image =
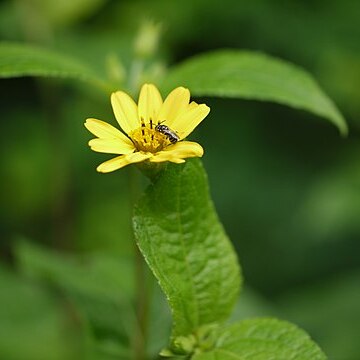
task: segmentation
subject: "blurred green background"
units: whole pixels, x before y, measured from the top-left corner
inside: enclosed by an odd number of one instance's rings
[[[133,42],[139,27],[148,19],[162,24],[162,37],[156,58],[159,64],[171,65],[197,53],[220,48],[232,48],[257,50],[288,60],[308,70],[335,101],[349,123],[350,135],[341,139],[335,127],[310,114],[273,104],[238,100],[198,99],[211,107],[211,112],[193,136],[205,147],[204,163],[208,171],[212,194],[220,217],[239,254],[245,279],[245,286],[233,319],[262,315],[276,316],[293,322],[304,328],[333,360],[360,360],[360,125],[360,2],[352,0],[304,1],[266,0],[213,2],[202,0],[185,1],[47,0],[2,0],[0,4],[0,40],[34,43],[81,58],[105,75],[110,59],[121,59],[126,70],[133,55]],[[128,197],[134,169],[126,169],[106,175],[97,174],[94,167],[109,156],[91,152],[87,146],[90,136],[82,124],[87,117],[95,117],[114,123],[108,97],[87,85],[55,80],[21,78],[0,80],[1,115],[0,158],[1,195],[0,210],[0,358],[5,360],[90,359],[127,359],[136,323],[134,310],[133,259],[134,250],[130,220],[132,199]],[[167,342],[170,320],[165,300],[154,285],[149,327],[148,357],[152,359]]]

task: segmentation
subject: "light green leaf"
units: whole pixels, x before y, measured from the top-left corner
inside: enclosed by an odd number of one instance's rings
[[[188,160],[185,165],[168,164],[152,185],[150,185],[145,195],[139,202],[135,210],[134,223],[135,234],[140,248],[149,266],[158,280],[169,301],[173,317],[173,340],[177,337],[185,337],[211,324],[223,321],[227,318],[232,310],[238,295],[240,284],[240,273],[235,253],[219,221],[210,198],[206,174],[199,159]]]
[[[210,351],[197,354],[192,357],[192,360],[270,360],[326,360],[326,357],[319,347],[315,344],[305,332],[294,325],[280,320],[268,318],[258,318],[243,321],[223,328],[218,334],[214,348]]]
[[[85,81],[103,90],[109,90],[109,85],[89,67],[80,61],[74,58],[57,53],[53,51],[35,46],[22,43],[6,43],[0,43],[0,78],[7,78],[29,76],[49,77],[62,78],[66,78]]]
[[[344,136],[347,132],[347,125],[343,117],[333,102],[322,90],[309,73],[292,64],[260,53],[234,50],[221,50],[194,57],[172,68],[164,81],[163,87],[164,91],[170,91],[173,87],[181,85],[189,87],[193,95],[252,99],[276,102],[297,108],[306,110],[325,118],[337,126]]]

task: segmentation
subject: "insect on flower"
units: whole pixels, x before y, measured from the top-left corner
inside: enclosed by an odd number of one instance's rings
[[[204,104],[198,104],[194,101],[190,102],[190,91],[183,87],[176,88],[163,100],[161,94],[153,84],[144,84],[141,89],[137,105],[129,95],[122,91],[112,92],[111,103],[116,119],[123,132],[104,121],[92,118],[86,119],[85,126],[96,137],[88,142],[93,151],[119,155],[97,166],[97,171],[104,173],[116,170],[130,164],[142,162],[157,163],[163,162],[184,163],[186,158],[202,156],[204,151],[198,143],[184,140],[200,123],[208,115],[210,108]],[[166,125],[162,123],[166,118]]]
[[[155,127],[155,130],[165,135],[169,140],[172,144],[174,144],[179,141],[180,138],[179,137],[176,133],[167,126],[165,125],[161,125],[161,123]]]

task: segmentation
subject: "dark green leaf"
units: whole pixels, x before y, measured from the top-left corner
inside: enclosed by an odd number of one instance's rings
[[[0,78],[7,78],[29,76],[64,78],[86,81],[104,90],[109,90],[109,85],[89,67],[77,59],[35,46],[22,43],[0,43]]]
[[[181,85],[189,87],[194,96],[211,96],[252,99],[276,102],[297,108],[306,110],[325,118],[337,126],[342,134],[347,134],[347,125],[342,115],[332,101],[321,89],[313,78],[306,72],[300,68],[287,62],[259,53],[254,52],[231,50],[222,50],[201,55],[190,59],[181,64],[176,66],[170,71],[163,84],[163,90],[170,91],[173,87]]]
[[[199,160],[190,160],[184,165],[169,164],[147,191],[145,195],[139,202],[135,210],[134,223],[135,232],[139,246],[147,262],[160,284],[168,299],[173,315],[173,337],[186,336],[213,323],[221,322],[227,318],[232,310],[238,295],[240,283],[240,273],[235,253],[219,221],[210,198],[206,174]]]

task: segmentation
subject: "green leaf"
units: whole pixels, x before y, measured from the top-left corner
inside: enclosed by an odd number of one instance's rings
[[[194,355],[191,360],[215,360],[219,359],[224,360],[268,360],[272,359],[281,360],[326,360],[326,357],[319,347],[315,344],[305,332],[294,325],[280,320],[268,318],[256,318],[247,320],[225,327],[217,334],[215,346],[212,350]]]
[[[306,110],[325,118],[337,126],[343,135],[347,134],[347,125],[342,115],[332,101],[321,89],[312,76],[300,68],[290,63],[259,53],[246,51],[228,50],[222,50],[196,56],[174,67],[168,74],[163,85],[164,91],[169,91],[176,86],[182,85],[189,87],[193,95],[252,99],[276,102],[297,108]]]
[[[133,269],[132,259],[125,259],[104,254],[94,254],[78,257],[57,253],[28,242],[23,241],[16,244],[14,251],[20,270],[25,274],[35,279],[49,282],[66,293],[88,318],[93,327],[107,336],[126,337],[131,335],[134,316],[131,306],[134,291],[132,279]]]
[[[1,290],[0,303],[0,359],[18,359],[37,360],[41,359],[56,360],[72,360],[84,358],[85,347],[85,333],[81,319],[78,314],[69,305],[55,297],[53,293],[41,287],[37,284],[24,279],[5,268],[0,265],[0,286]]]
[[[185,165],[168,164],[149,188],[135,209],[134,222],[135,234],[140,248],[148,264],[166,295],[172,311],[173,319],[173,342],[177,336],[183,338],[211,324],[220,322],[227,319],[232,310],[237,298],[241,281],[239,267],[235,253],[219,221],[210,198],[206,174],[199,159],[188,160]]]
[[[49,77],[62,78],[66,78],[85,81],[103,90],[109,90],[109,85],[89,67],[80,61],[74,58],[57,53],[53,51],[35,46],[22,43],[6,43],[0,43],[0,78],[7,78],[29,76]]]

